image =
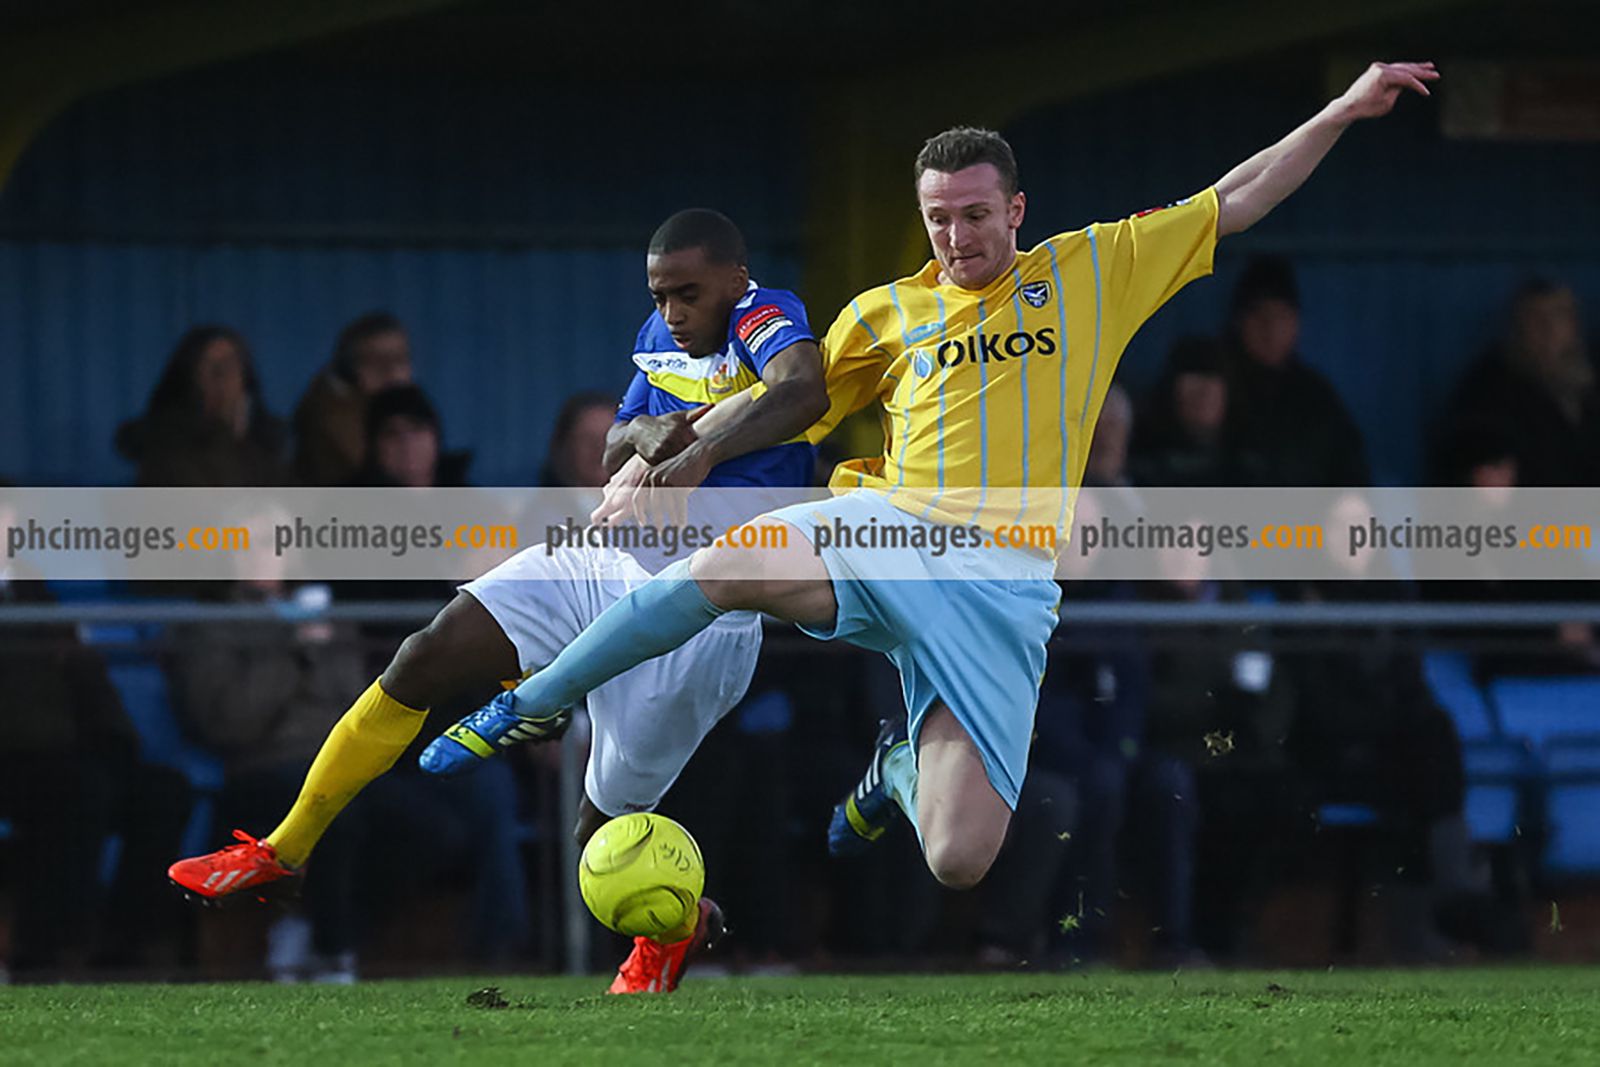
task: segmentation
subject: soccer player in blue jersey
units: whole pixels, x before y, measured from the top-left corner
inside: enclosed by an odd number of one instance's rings
[[[666,219],[649,243],[646,280],[656,308],[639,332],[632,357],[636,370],[607,441],[606,469],[646,469],[657,484],[754,487],[807,486],[814,476],[814,448],[802,434],[827,408],[819,351],[801,301],[791,292],[759,286],[750,279],[743,237],[731,221],[716,212],[693,208]],[[651,578],[641,561],[617,549],[581,547],[552,551],[533,545],[464,587],[427,627],[407,638],[386,670],[337,723],[309,770],[302,791],[282,823],[260,841],[236,830],[240,844],[173,864],[168,876],[187,892],[210,900],[297,876],[331,822],[367,783],[386,771],[417,736],[429,707],[538,672],[608,607]],[[577,835],[583,841],[610,816],[654,808],[709,730],[743,696],[754,670],[762,636],[757,613],[729,613],[680,648],[590,690],[584,699],[594,730]],[[671,991],[692,954],[718,934],[722,921],[714,903],[702,900],[696,924],[658,942],[639,937],[611,992]],[[448,757],[484,757],[514,743],[558,738],[572,721],[570,705],[494,736],[465,719],[430,748],[423,766],[438,772]],[[759,381],[765,394],[754,400],[748,389]],[[511,699],[506,690],[491,708]]]

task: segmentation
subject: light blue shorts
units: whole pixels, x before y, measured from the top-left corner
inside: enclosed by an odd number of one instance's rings
[[[944,702],[977,744],[991,785],[1014,810],[1026,771],[1040,684],[1046,667],[1046,645],[1057,623],[1060,588],[1054,580],[1054,559],[1000,548],[952,550],[935,556],[930,549],[895,549],[889,564],[882,549],[828,545],[819,552],[832,580],[838,609],[832,629],[800,629],[821,640],[838,639],[886,654],[900,672],[914,752],[923,717],[936,700]],[[792,525],[814,546],[816,528],[841,522],[849,526],[923,525],[923,521],[891,505],[881,493],[861,489],[820,502],[791,505],[769,514]]]

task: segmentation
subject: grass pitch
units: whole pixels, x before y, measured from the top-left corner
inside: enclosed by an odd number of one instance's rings
[[[1241,1063],[1314,1064],[1600,1063],[1600,970],[1509,968],[1462,971],[1394,971],[827,977],[689,980],[676,996],[615,998],[597,994],[604,981],[538,978],[375,982],[344,988],[252,984],[0,987],[0,1064],[110,1063],[215,1064],[519,1063],[607,1064],[761,1063],[1062,1064]],[[492,984],[500,993],[474,993]]]

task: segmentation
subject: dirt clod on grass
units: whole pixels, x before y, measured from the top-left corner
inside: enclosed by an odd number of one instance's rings
[[[509,1008],[510,1004],[503,994],[500,988],[496,986],[489,986],[478,989],[467,995],[466,1000],[467,1006],[480,1009],[492,1010]]]

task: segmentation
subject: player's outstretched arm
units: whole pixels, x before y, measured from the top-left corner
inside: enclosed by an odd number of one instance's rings
[[[1354,121],[1386,115],[1394,106],[1400,94],[1408,91],[1430,96],[1427,84],[1440,78],[1432,62],[1374,63],[1342,94],[1323,108],[1318,114],[1277,143],[1240,164],[1215,184],[1219,200],[1218,237],[1248,229],[1301,186],[1342,134]]]
[[[820,350],[815,342],[807,340],[790,345],[768,361],[762,371],[763,393],[745,402],[743,397],[728,417],[711,420],[710,414],[697,426],[698,440],[670,459],[654,467],[645,475],[645,484],[660,487],[691,487],[699,485],[714,466],[740,455],[790,441],[800,435],[827,412],[829,405]],[[712,408],[713,415],[730,402],[725,401]]]

